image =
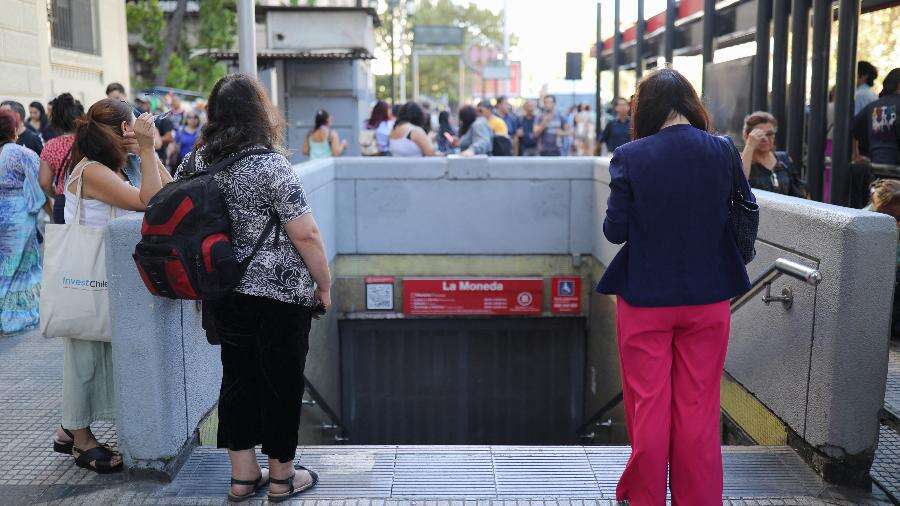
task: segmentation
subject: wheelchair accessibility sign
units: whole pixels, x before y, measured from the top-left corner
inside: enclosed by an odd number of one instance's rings
[[[551,289],[552,293],[551,304],[551,311],[555,314],[579,314],[581,311],[581,300],[580,277],[553,277],[551,281]]]

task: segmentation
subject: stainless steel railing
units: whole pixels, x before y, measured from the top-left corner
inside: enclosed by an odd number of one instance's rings
[[[774,302],[781,302],[787,310],[792,306],[793,294],[790,287],[785,286],[782,290],[782,296],[771,296],[771,284],[783,275],[787,275],[813,286],[818,285],[821,280],[821,275],[819,271],[801,264],[780,257],[761,275],[754,280],[749,291],[742,295],[733,299],[730,306],[731,313],[734,313],[759,293],[764,290],[763,302],[767,305]]]

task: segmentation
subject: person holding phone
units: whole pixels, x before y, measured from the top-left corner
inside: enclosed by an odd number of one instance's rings
[[[136,211],[144,211],[149,201],[172,177],[154,154],[154,131],[152,115],[146,113],[135,119],[130,105],[123,100],[106,98],[95,103],[84,116],[75,120],[74,139],[66,171],[64,218],[65,223],[79,223],[92,227],[105,227],[112,218]],[[72,455],[77,466],[103,474],[121,471],[122,459],[119,453],[98,442],[90,430],[91,423],[101,420],[115,420],[115,395],[111,342],[64,338],[64,357],[62,423],[54,438],[54,451]],[[139,189],[130,183],[125,172],[131,144],[137,144],[140,154],[141,184]]]
[[[770,113],[763,111],[756,111],[745,117],[744,134],[745,145],[741,155],[744,174],[747,178],[752,188],[803,198],[809,197],[805,183],[801,178],[799,172],[786,152],[776,151],[775,146],[775,137],[778,125],[777,120]]]

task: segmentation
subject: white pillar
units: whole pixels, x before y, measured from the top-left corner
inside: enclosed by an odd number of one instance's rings
[[[461,53],[458,60],[459,70],[458,84],[459,86],[459,102],[458,107],[461,107],[465,102],[465,68],[464,57],[462,53]]]
[[[240,72],[256,77],[257,71],[256,36],[255,31],[255,4],[254,0],[238,0],[237,5],[238,28],[239,44],[239,66]]]
[[[503,0],[503,60],[504,66],[508,68],[510,64],[509,55],[509,41],[508,18],[508,4],[507,0]],[[510,83],[509,79],[503,79],[502,91],[503,95],[508,95],[510,88]]]
[[[418,54],[414,48],[411,55],[412,65],[412,84],[413,88],[412,93],[412,101],[418,101],[420,94],[419,71],[419,65]]]

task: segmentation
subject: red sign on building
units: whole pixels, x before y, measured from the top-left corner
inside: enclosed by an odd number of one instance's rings
[[[405,278],[403,284],[404,314],[412,315],[541,315],[543,288],[543,282],[541,278]]]
[[[581,279],[578,277],[553,277],[551,281],[551,311],[555,314],[579,314],[581,311]]]

